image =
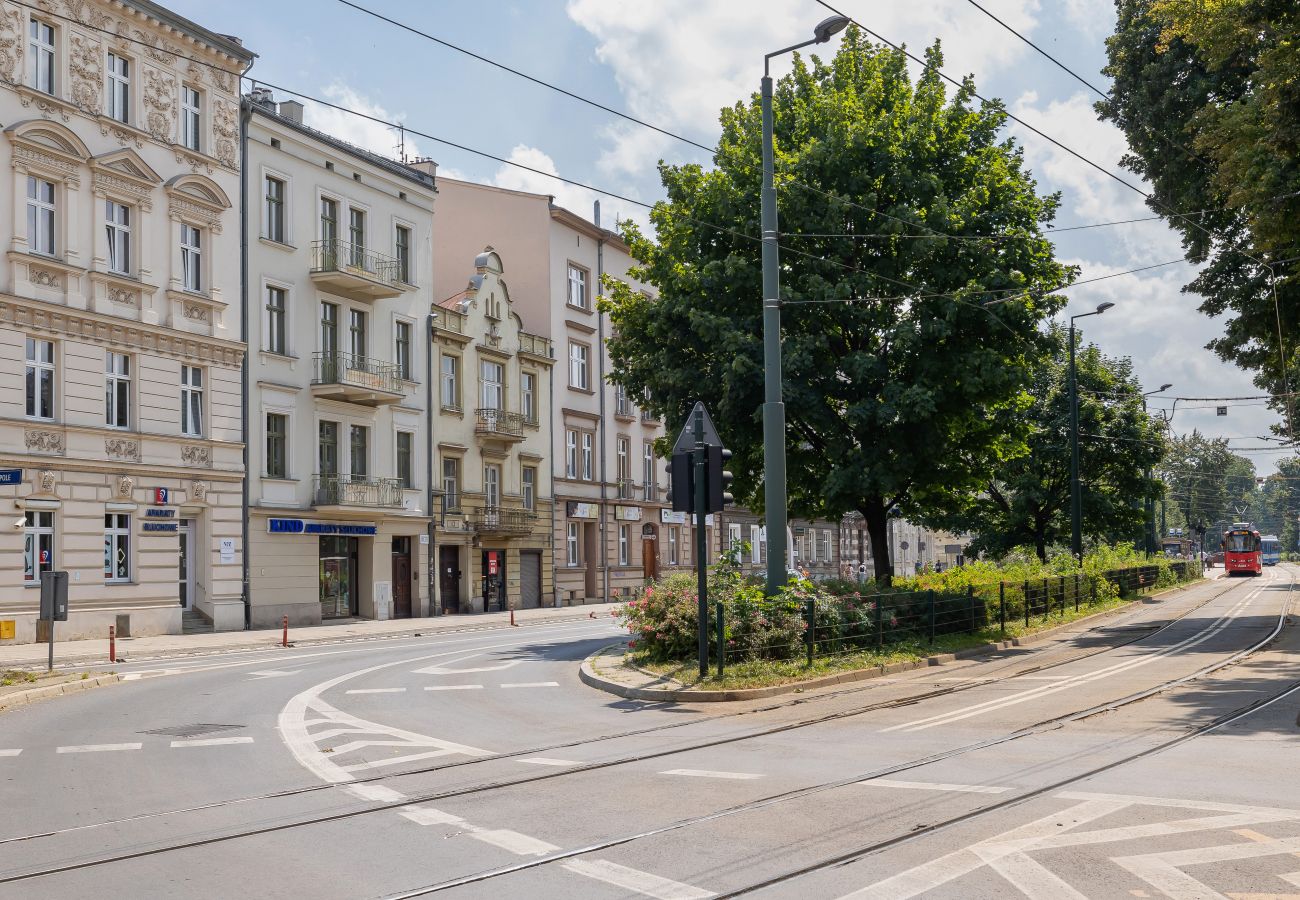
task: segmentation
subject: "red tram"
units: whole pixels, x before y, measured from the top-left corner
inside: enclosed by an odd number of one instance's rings
[[[1224,534],[1221,546],[1224,552],[1224,566],[1227,575],[1262,575],[1263,571],[1261,535],[1250,523],[1234,523]]]

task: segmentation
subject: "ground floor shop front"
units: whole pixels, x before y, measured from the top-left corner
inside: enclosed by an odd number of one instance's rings
[[[473,526],[450,520],[436,534],[437,595],[436,604],[442,614],[476,613],[535,608],[554,605],[553,584],[553,557],[549,533],[549,510],[543,515],[539,515],[527,533],[509,534],[473,530]]]
[[[372,519],[309,518],[283,512],[253,510],[249,516],[250,614],[252,628],[275,627],[287,616],[291,625],[310,625],[341,618],[387,619],[429,616],[428,563],[428,518],[409,516],[378,516]]]

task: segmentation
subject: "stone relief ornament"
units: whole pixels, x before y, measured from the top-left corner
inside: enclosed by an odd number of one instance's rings
[[[108,290],[108,297],[112,302],[134,306],[136,303],[136,295],[134,291],[118,288],[110,287]]]
[[[206,494],[208,493],[209,487],[206,481],[196,480],[191,482],[189,492],[189,499],[193,502],[206,502]]]
[[[40,493],[54,493],[56,482],[56,473],[51,470],[41,470],[38,475],[38,482]]]
[[[147,110],[146,123],[148,131],[155,139],[165,142],[170,141],[174,127],[176,80],[173,76],[164,74],[152,69],[146,69],[145,76],[144,104]]]
[[[137,135],[127,130],[101,123],[99,127],[101,134],[106,137],[111,135],[123,147],[133,145],[138,149],[143,148],[143,140]]]
[[[118,497],[130,498],[134,487],[134,479],[129,476],[119,476],[116,481],[116,491]]]
[[[139,459],[139,443],[135,440],[117,438],[105,439],[105,453],[110,457],[130,459]]]
[[[185,318],[205,323],[209,322],[209,311],[207,307],[197,304],[187,304],[184,305],[183,314]]]
[[[18,80],[21,72],[20,66],[23,53],[23,37],[22,16],[20,12],[5,5],[0,5],[0,78],[15,84]]]
[[[223,164],[232,168],[237,167],[237,149],[238,127],[237,113],[234,105],[227,101],[218,100],[215,105],[214,116],[214,131],[216,135],[215,148],[215,155]]]
[[[33,268],[29,268],[29,279],[32,284],[40,286],[57,288],[60,287],[60,281],[57,274],[43,269]]]
[[[181,449],[181,456],[182,462],[189,465],[210,466],[211,462],[211,456],[209,447],[198,445],[184,445]]]
[[[230,95],[234,91],[235,79],[232,73],[219,69],[214,68],[210,70],[213,81],[219,90]]]
[[[40,430],[30,430],[25,432],[25,445],[29,451],[63,454],[65,446],[63,432]]]
[[[101,108],[101,92],[103,84],[103,75],[101,59],[102,44],[74,31],[71,40],[70,68],[72,76],[71,100],[81,110],[90,114],[97,114]]]

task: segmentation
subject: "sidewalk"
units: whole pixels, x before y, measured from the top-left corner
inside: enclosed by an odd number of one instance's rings
[[[510,613],[492,613],[378,621],[355,621],[289,629],[289,642],[296,646],[336,643],[420,635],[475,631],[509,627]],[[280,645],[282,634],[281,629],[149,636],[116,641],[117,658],[124,661],[203,655],[253,649],[271,649]],[[598,620],[612,621],[611,613],[619,603],[592,604],[584,606],[517,610],[514,619],[521,626],[589,619],[593,613]],[[55,642],[55,666],[73,664],[108,664],[108,639]],[[0,646],[0,668],[45,667],[48,653],[46,643]]]

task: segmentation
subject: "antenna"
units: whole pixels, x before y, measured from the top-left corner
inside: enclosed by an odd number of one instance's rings
[[[399,123],[397,127],[399,132],[399,142],[396,148],[399,155],[399,160],[404,164],[408,162],[405,147],[405,133],[404,124]]]

